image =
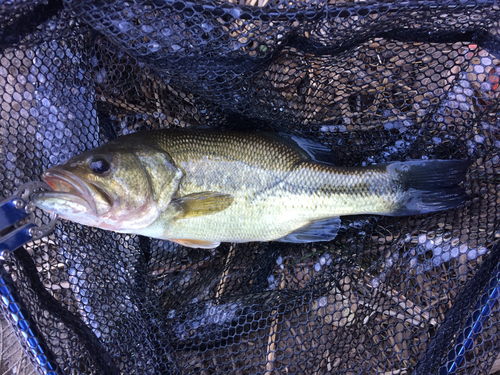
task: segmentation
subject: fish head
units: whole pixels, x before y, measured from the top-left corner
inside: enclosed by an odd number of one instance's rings
[[[132,233],[136,230],[147,227],[157,219],[173,194],[177,183],[180,179],[179,172],[168,155],[143,145],[112,142],[95,149],[70,158],[66,163],[50,168],[43,173],[42,179],[54,190],[40,193],[34,197],[34,203],[40,208],[57,214],[62,218],[83,224],[120,232]],[[158,179],[164,181],[159,185]]]

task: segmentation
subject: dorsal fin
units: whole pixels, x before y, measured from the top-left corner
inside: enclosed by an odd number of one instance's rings
[[[318,162],[332,164],[336,164],[331,149],[325,146],[320,143],[300,136],[283,133],[260,132],[267,137],[275,140],[295,150],[305,160],[312,160]]]

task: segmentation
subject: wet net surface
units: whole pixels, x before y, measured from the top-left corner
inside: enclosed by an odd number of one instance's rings
[[[0,188],[5,198],[24,182],[38,180],[43,170],[119,135],[156,128],[197,127],[260,129],[300,134],[330,147],[337,164],[347,166],[415,159],[459,159],[472,161],[464,187],[471,200],[457,209],[432,214],[400,218],[369,216],[343,217],[341,231],[333,241],[306,245],[275,243],[225,244],[214,250],[191,249],[156,239],[112,233],[60,220],[51,236],[22,247],[2,261],[2,294],[12,293],[20,310],[5,298],[2,306],[40,370],[64,374],[209,374],[442,373],[455,362],[457,374],[487,373],[498,353],[499,305],[495,302],[461,361],[453,362],[456,346],[481,307],[481,296],[497,272],[500,250],[494,246],[499,237],[500,168],[499,95],[500,46],[498,36],[500,6],[495,2],[424,2],[250,1],[236,2],[184,1],[88,2],[48,0],[0,4]],[[37,221],[47,223],[49,218],[37,210]],[[49,362],[35,357],[41,349]]]

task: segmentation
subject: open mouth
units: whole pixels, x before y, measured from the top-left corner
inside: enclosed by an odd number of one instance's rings
[[[73,195],[84,201],[94,214],[97,214],[97,206],[91,190],[86,183],[71,173],[65,171],[52,168],[43,173],[42,177],[47,184],[57,193],[63,193],[66,195]],[[101,188],[99,194],[104,194]]]

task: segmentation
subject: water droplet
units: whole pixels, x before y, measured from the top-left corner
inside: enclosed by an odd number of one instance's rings
[[[148,45],[148,49],[152,52],[156,52],[160,49],[160,45],[157,43],[149,43]]]
[[[125,32],[129,30],[133,27],[133,25],[132,23],[127,21],[123,21],[118,23],[118,29],[119,27],[120,31]]]
[[[204,22],[204,23],[201,24],[201,28],[206,32],[208,32],[212,30],[214,28],[212,24]]]
[[[166,37],[170,36],[172,33],[171,29],[167,28],[163,28],[162,30],[161,28],[161,34]]]
[[[240,18],[242,12],[240,8],[236,7],[230,10],[231,17],[232,15],[235,18]]]
[[[145,24],[146,25],[142,25],[141,30],[146,33],[150,33],[154,31],[154,29],[151,25]]]

